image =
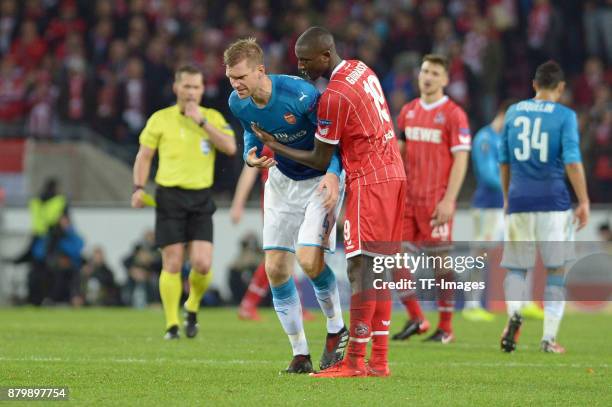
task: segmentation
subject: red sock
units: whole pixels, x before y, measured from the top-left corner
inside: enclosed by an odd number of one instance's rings
[[[361,366],[364,362],[366,353],[366,349],[371,333],[372,329],[371,325],[376,306],[375,297],[375,293],[365,292],[351,295],[350,310],[350,337],[347,352],[349,362]]]
[[[405,308],[407,311],[410,320],[417,320],[421,321],[425,319],[419,303],[417,299],[415,290],[407,290],[398,290],[398,295]],[[408,269],[397,269],[394,273],[394,280],[398,282],[405,279],[412,280],[412,277]]]
[[[265,269],[265,264],[262,260],[252,277],[247,290],[240,304],[241,307],[257,307],[269,292],[269,284]]]
[[[454,308],[453,294],[453,290],[440,290],[438,293],[438,299],[439,321],[438,328],[448,333],[452,332],[452,319]],[[442,277],[447,281],[454,281],[453,275],[452,271],[439,278],[437,276],[436,281],[439,283]]]
[[[383,367],[387,365],[388,361],[388,338],[392,307],[391,291],[387,290],[377,290],[378,297],[372,321],[372,348],[370,360],[370,364],[375,367]]]

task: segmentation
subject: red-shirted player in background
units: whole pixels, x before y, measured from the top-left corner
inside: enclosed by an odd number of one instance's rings
[[[471,137],[467,117],[464,111],[444,94],[444,88],[448,83],[448,62],[444,56],[429,54],[424,57],[418,79],[420,97],[404,105],[399,114],[397,121],[400,137],[406,144],[400,142],[407,178],[407,189],[403,239],[411,247],[416,247],[441,256],[446,255],[452,241],[452,231],[455,203],[466,173],[471,145]],[[415,334],[424,333],[429,327],[429,323],[424,317],[414,291],[400,292],[400,297],[409,314],[409,320],[402,331],[393,336],[393,340],[404,340]],[[447,344],[454,339],[452,327],[453,291],[447,290],[438,293],[438,307],[440,315],[438,329],[425,340]],[[454,270],[439,269],[435,271],[436,280],[444,279],[448,281],[453,279]]]
[[[375,290],[373,286],[373,256],[398,251],[400,246],[376,244],[382,242],[400,242],[406,189],[405,174],[388,107],[376,74],[362,62],[357,60],[343,60],[337,55],[333,37],[325,28],[311,27],[298,38],[295,48],[299,69],[312,80],[323,76],[330,79],[327,89],[321,96],[317,113],[318,125],[314,149],[309,151],[291,149],[276,141],[273,136],[259,128],[253,127],[255,134],[276,153],[284,155],[300,163],[322,170],[326,169],[337,144],[346,174],[346,205],[344,231],[345,249],[352,292],[350,308],[350,337],[347,353],[343,361],[312,376],[320,377],[386,376],[390,374],[387,360],[389,328],[392,302],[388,290]],[[367,343],[372,339],[372,350],[367,366],[365,360]],[[339,191],[327,191],[330,197]]]

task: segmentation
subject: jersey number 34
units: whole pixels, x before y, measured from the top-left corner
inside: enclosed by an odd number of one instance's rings
[[[513,151],[515,156],[518,161],[525,161],[530,160],[533,149],[539,151],[539,161],[545,163],[548,161],[548,133],[541,131],[541,123],[542,119],[538,117],[533,120],[525,116],[519,116],[514,120],[513,125],[521,128],[520,132],[517,137],[522,143],[521,147],[514,148]]]

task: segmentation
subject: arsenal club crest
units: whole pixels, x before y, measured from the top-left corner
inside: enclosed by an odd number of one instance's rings
[[[296,117],[291,113],[286,113],[284,116],[285,121],[290,124],[293,125],[296,123]]]

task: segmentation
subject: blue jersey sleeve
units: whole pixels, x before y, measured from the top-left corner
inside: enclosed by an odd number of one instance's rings
[[[341,160],[339,154],[338,149],[336,148],[329,165],[327,171],[329,173],[333,173],[339,177],[342,171],[342,167]]]
[[[254,135],[250,129],[250,124],[247,123],[240,119],[240,122],[244,129],[243,137],[244,143],[243,160],[246,162],[248,152],[252,147],[257,147],[257,155],[258,157],[263,148],[263,143]]]
[[[473,147],[472,153],[475,164],[474,167],[476,173],[477,179],[483,182],[488,188],[501,190],[501,186],[498,163],[495,156],[494,151],[496,147],[486,131],[481,130],[477,133]]]
[[[570,111],[565,120],[562,126],[562,135],[561,139],[562,145],[562,156],[564,164],[581,162],[581,155],[579,145],[579,135],[576,115],[574,111]]]
[[[236,92],[232,92],[228,100],[228,105],[233,115],[238,118],[244,130],[243,136],[244,146],[243,155],[243,159],[246,163],[247,154],[250,149],[257,146],[257,154],[260,155],[263,145],[251,131],[250,123],[248,123],[241,118],[237,112],[237,103],[239,103],[239,100],[235,93]]]

